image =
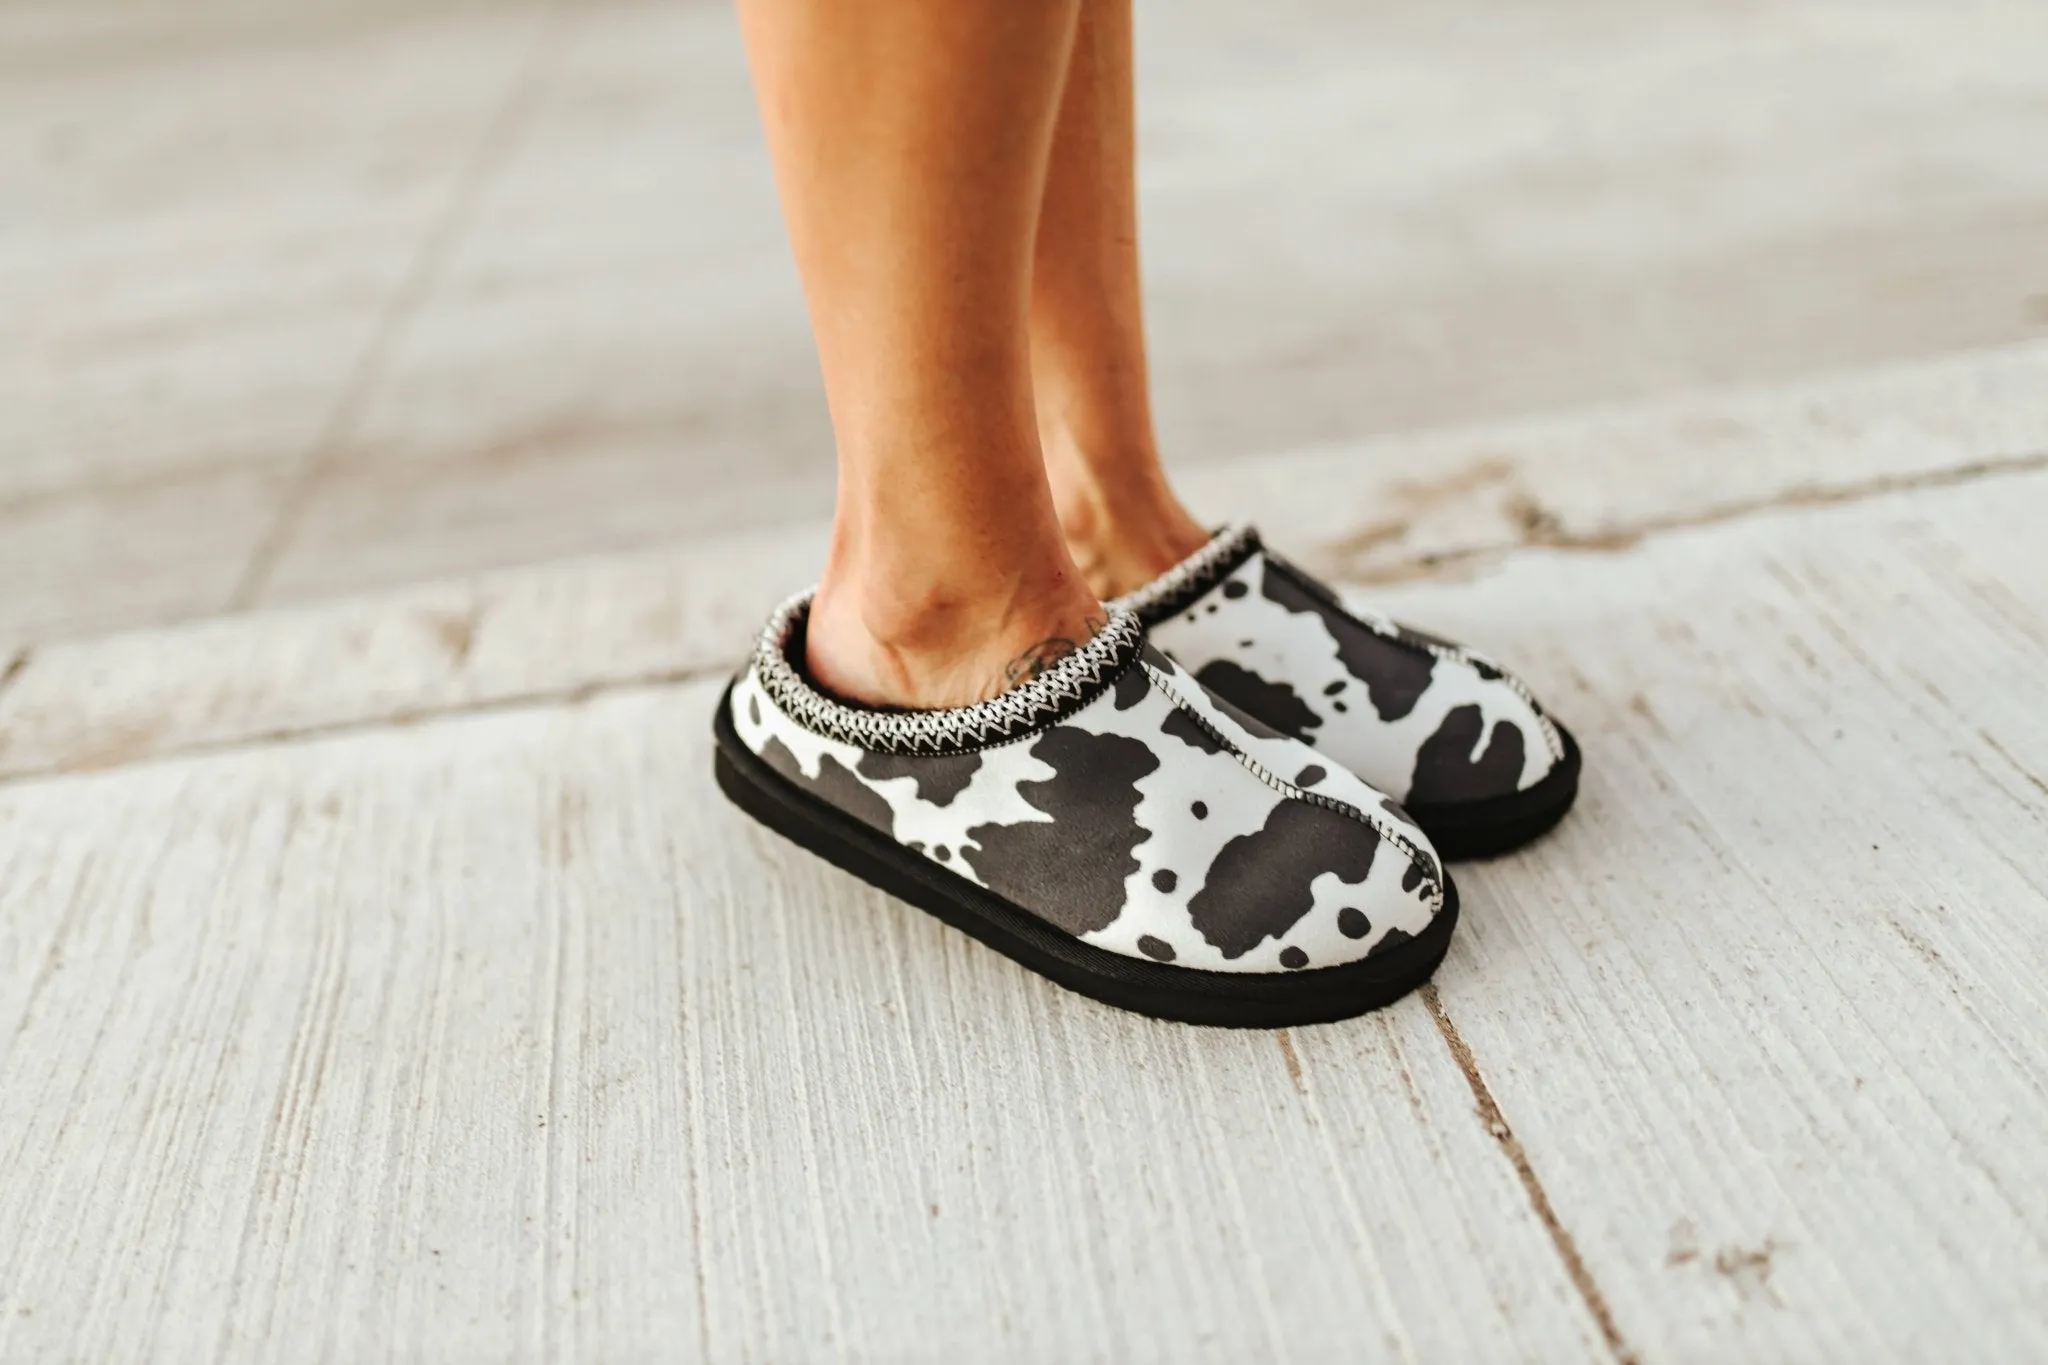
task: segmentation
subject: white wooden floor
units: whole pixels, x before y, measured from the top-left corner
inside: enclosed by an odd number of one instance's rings
[[[1461,873],[1469,914],[1435,992],[1358,1023],[1269,1035],[1160,1026],[1081,1001],[750,828],[708,781],[707,708],[755,610],[808,567],[811,534],[579,562],[36,650],[0,702],[0,1358],[406,1357],[2030,1360],[2048,1349],[2048,804],[2048,346],[1712,404],[1700,399],[1419,443],[1446,466],[1487,473],[1439,523],[1439,568],[1370,596],[1515,657],[1586,742],[1587,791],[1568,825],[1533,851]],[[1274,534],[1316,549],[1321,498],[1288,517],[1277,489],[1387,490],[1393,443],[1260,465]],[[1498,486],[1524,480],[1554,498],[1534,537],[1493,537]],[[1725,474],[1703,502],[1680,454],[1706,448]],[[1599,468],[1617,450],[1643,461],[1626,484]]]
[[[1219,1],[1149,7],[1152,254],[1164,402],[1188,493],[1206,515],[1248,517],[1363,600],[1486,645],[1522,667],[1587,748],[1581,808],[1537,848],[1459,873],[1467,915],[1435,988],[1365,1021],[1260,1035],[1168,1027],[1081,1001],[750,827],[708,778],[708,707],[762,612],[816,563],[823,433],[724,7],[208,0],[179,10],[33,2],[0,7],[1,199],[0,368],[0,1361],[262,1359],[2040,1361],[2048,1345],[2048,355],[2041,232],[2048,227],[2048,12],[2029,4],[1444,6],[1289,4],[1286,24]]]

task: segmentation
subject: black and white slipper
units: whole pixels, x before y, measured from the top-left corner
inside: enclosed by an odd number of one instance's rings
[[[1181,668],[1149,646],[1136,616],[1115,609],[1105,630],[1030,683],[973,707],[901,712],[850,705],[813,687],[801,666],[808,593],[780,608],[721,702],[715,722],[717,778],[728,797],[757,820],[845,869],[956,926],[1053,981],[1099,1000],[1156,1017],[1203,1024],[1275,1027],[1346,1018],[1390,1002],[1425,981],[1445,954],[1457,916],[1457,895],[1423,833],[1390,800],[1326,758],[1218,702]]]
[[[1139,615],[1155,644],[1189,669],[1212,692],[1287,735],[1309,743],[1400,801],[1445,858],[1489,856],[1520,846],[1555,826],[1576,798],[1581,759],[1573,737],[1546,715],[1524,683],[1479,653],[1380,617],[1347,609],[1332,589],[1263,547],[1254,529],[1232,526],[1166,574],[1114,604]]]

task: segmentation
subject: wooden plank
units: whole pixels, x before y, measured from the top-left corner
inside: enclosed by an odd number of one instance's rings
[[[918,916],[788,851],[720,807],[702,774],[709,683],[18,785],[0,797],[0,1158],[31,1176],[0,1188],[1,1355],[244,1353],[318,1340],[322,1354],[863,1355],[1318,1357],[1362,1348],[1410,1358],[1598,1357],[1598,1339],[1520,1185],[1418,1003],[1364,1023],[1266,1038],[1149,1026],[1058,995]],[[1587,743],[1584,808],[1529,854],[1463,871],[1468,923],[1440,980],[1445,1013],[1631,1350],[1644,1359],[2030,1357],[2044,1345],[2042,1148],[2047,994],[2027,967],[2048,949],[2040,834],[2048,824],[2048,734],[2028,686],[2048,654],[2048,600],[2037,539],[2048,474],[1676,532],[1609,556],[1528,551],[1468,584],[1405,584],[1377,601],[1515,657]]]
[[[1777,504],[1821,504],[1883,490],[2048,465],[2048,345],[2032,344],[1771,388],[1703,393],[1473,430],[1413,434],[1201,469],[1183,481],[1190,502],[1211,516],[1255,520],[1305,563],[1346,582],[1385,581],[1439,573],[1503,548],[1536,543],[1603,552],[1622,548],[1652,531],[1717,520]]]
[[[669,551],[551,564],[544,568],[423,585],[380,596],[263,612],[38,649],[0,699],[0,776],[110,766],[195,748],[221,747],[249,739],[398,720],[718,671],[741,655],[773,606],[805,584],[823,549],[822,531],[814,530],[730,538]]]
[[[1663,536],[1615,556],[1526,554],[1466,585],[1418,584],[1373,595],[1380,606],[1479,639],[1520,664],[1585,743],[1588,771],[1580,809],[1557,836],[1528,853],[1459,874],[1469,909],[1442,998],[1544,1185],[1571,1225],[1625,1337],[1649,1359],[2034,1359],[2048,1351],[2048,1148],[2033,1138],[2048,1122],[2048,994],[2035,967],[2048,952],[2048,730],[2037,681],[2048,667],[2047,473]]]
[[[1600,1339],[1420,1000],[1364,1022],[1281,1035],[1198,1030],[1148,1022],[1079,1000],[764,834],[722,803],[709,782],[710,683],[28,784],[0,800],[0,1162],[18,1176],[0,1184],[0,1357],[450,1358],[937,1359],[1605,1359]]]
[[[1289,552],[1340,577],[1400,576],[1537,539],[1611,549],[1652,528],[1712,518],[1779,500],[1801,504],[1899,483],[1955,479],[2048,451],[2048,347],[2035,345],[1778,391],[1669,400],[1578,418],[1372,443],[1226,467],[1188,483],[1197,507],[1216,517],[1254,518]],[[770,606],[816,573],[824,531],[807,527],[705,540],[693,546],[425,584],[381,596],[41,649],[0,705],[0,776],[103,764],[272,733],[321,728],[675,675],[736,660]],[[551,655],[499,644],[539,637],[575,643]],[[401,580],[438,564],[401,559],[388,567]],[[138,588],[179,579],[136,572],[120,579]],[[432,548],[452,537],[422,533],[405,543]],[[324,559],[346,573],[347,554]]]

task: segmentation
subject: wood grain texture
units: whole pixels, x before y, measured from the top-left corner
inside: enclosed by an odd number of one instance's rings
[[[169,9],[28,0],[0,12],[0,680],[0,1360],[612,1359],[1909,1361],[2048,1358],[2048,739],[2048,348],[2041,343],[2048,12],[2028,4],[1822,1],[1697,12],[1609,1],[1142,6],[1147,259],[1163,428],[1199,511],[1243,519],[1368,601],[1514,661],[1587,746],[1582,809],[1538,848],[1460,873],[1467,917],[1433,996],[1348,1025],[1251,1036],[1156,1025],[1076,1000],[747,825],[708,783],[706,717],[717,680],[772,602],[814,571],[828,486],[821,412],[727,9],[718,5],[574,4],[532,62],[533,4],[216,0]],[[307,454],[326,457],[270,574],[246,569]],[[241,580],[279,609],[93,639],[65,637],[217,610]]]
[[[719,802],[704,775],[710,680],[13,783],[0,806],[0,1358],[362,1357],[1017,1358],[2028,1359],[2048,1348],[2048,1148],[2048,996],[2031,967],[2048,951],[2048,739],[2035,684],[2048,654],[2047,473],[2010,473],[1830,507],[1789,506],[1593,554],[1529,547],[1474,567],[1470,581],[1381,588],[1373,604],[1481,640],[1520,665],[1587,747],[1582,808],[1527,853],[1461,871],[1467,919],[1439,980],[1440,1019],[1418,1000],[1369,1021],[1269,1036],[1151,1025],[1071,998],[753,829]],[[568,652],[536,612],[490,650],[550,659]],[[306,676],[279,615],[279,678]]]
[[[1184,480],[1189,499],[1214,516],[1251,520],[1270,528],[1291,553],[1331,577],[1358,583],[1445,574],[1504,550],[1532,544],[1601,552],[1625,549],[1648,533],[1723,520],[1778,506],[1824,505],[1897,488],[1936,486],[1989,473],[2048,467],[2048,345],[2030,344],[1777,386],[1700,393],[1480,428],[1406,435],[1209,467]]]
[[[2034,1136],[2048,1123],[2048,993],[2034,967],[2048,951],[2048,719],[2039,680],[2048,666],[2048,570],[2038,533],[2048,509],[2048,473],[1669,535],[1614,559],[1531,553],[1467,586],[1415,585],[1374,599],[1411,617],[1475,636],[1522,665],[1586,746],[1588,779],[1579,809],[1558,836],[1527,853],[1460,874],[1471,907],[1441,994],[1551,1196],[1565,1213],[1624,1334],[1649,1360],[2032,1359],[2048,1350],[2048,1151]]]
[[[0,1192],[0,1359],[546,1358],[849,1359],[1603,1359],[1598,1337],[1420,1002],[1362,1022],[1288,1035],[1197,1030],[1142,1021],[1070,996],[752,827],[711,788],[707,684],[38,783],[0,799]]]
[[[821,527],[709,541],[669,551],[609,556],[411,587],[379,595],[37,647],[0,699],[0,778],[58,770],[91,769],[266,737],[423,718],[447,711],[574,697],[609,688],[716,672],[739,658],[773,607],[809,581],[824,547]]]

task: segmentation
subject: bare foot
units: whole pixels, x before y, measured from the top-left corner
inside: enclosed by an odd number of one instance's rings
[[[931,709],[965,706],[992,697],[1040,676],[1107,626],[1107,616],[1100,602],[1072,574],[1056,568],[1041,582],[976,592],[947,587],[912,593],[896,585],[835,581],[828,575],[813,601],[806,633],[806,662],[814,679],[829,691],[861,703]]]

